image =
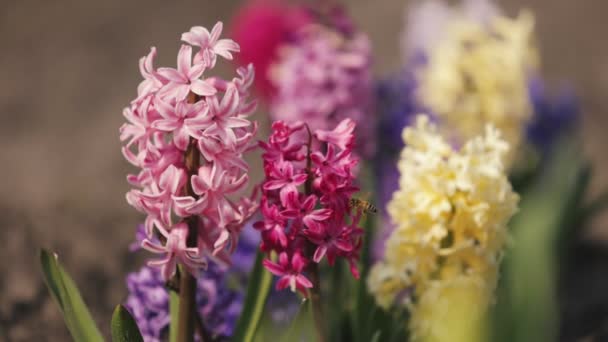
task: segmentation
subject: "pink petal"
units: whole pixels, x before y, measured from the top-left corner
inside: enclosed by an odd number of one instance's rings
[[[164,279],[167,280],[171,279],[171,277],[175,274],[176,266],[176,259],[177,258],[173,257],[169,259],[167,263],[162,266],[161,271]]]
[[[217,249],[221,247],[225,246],[230,236],[230,234],[228,230],[227,229],[223,229],[213,245],[214,249]]]
[[[212,43],[216,42],[221,34],[223,27],[223,23],[220,21],[218,21],[214,26],[209,36],[209,41]]]
[[[147,239],[144,239],[141,244],[141,247],[151,252],[156,253],[165,253],[166,251],[164,247],[154,243]]]
[[[197,79],[192,81],[191,88],[192,92],[193,92],[201,96],[210,96],[215,95],[217,91],[215,87],[212,86],[212,85],[205,81]]]
[[[157,120],[152,124],[152,128],[153,127],[160,130],[170,132],[174,130],[179,127],[179,123],[177,121],[173,120]]]
[[[178,129],[173,132],[173,139],[175,146],[179,149],[185,152],[187,148],[189,143],[190,137],[188,133],[183,126],[176,128]]]
[[[228,118],[226,121],[226,127],[233,128],[246,127],[251,125],[251,123],[249,120],[241,118],[236,118],[232,117],[234,118]]]
[[[235,52],[239,52],[240,48],[238,44],[232,40],[230,39],[222,39],[217,42],[214,47],[213,50],[216,54],[221,56],[228,60],[232,60],[233,56],[232,57],[231,51]]]
[[[239,96],[238,91],[235,85],[232,82],[228,87],[221,102],[221,107],[223,111],[227,114],[231,114],[235,112],[239,105]]]
[[[178,83],[182,84],[187,82],[185,75],[181,74],[178,70],[171,68],[159,68],[157,72],[162,76],[168,80],[172,82]]]
[[[191,66],[192,54],[192,47],[188,45],[183,44],[180,49],[178,54],[177,61],[177,69],[182,75],[186,75],[189,74]]]
[[[202,75],[206,68],[205,64],[200,63],[192,66],[190,70],[187,75],[188,79],[192,82],[195,80],[199,79]]]

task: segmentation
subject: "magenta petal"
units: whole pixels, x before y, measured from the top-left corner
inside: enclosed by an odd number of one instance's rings
[[[301,272],[306,265],[307,263],[306,259],[304,259],[300,253],[294,253],[294,254],[291,260],[291,264],[293,269],[298,272]]]
[[[313,286],[312,282],[302,274],[298,274],[296,278],[298,284],[303,287],[306,288],[312,288]]]
[[[333,209],[319,209],[312,212],[308,215],[307,216],[317,221],[322,221],[327,219],[332,216],[331,215],[333,211],[331,210]]]
[[[341,239],[337,239],[333,241],[333,244],[341,250],[347,252],[349,252],[353,250],[353,248],[352,244],[348,242]]]
[[[284,268],[269,260],[263,260],[263,264],[269,271],[275,275],[280,276],[284,274],[285,273]]]
[[[327,252],[327,247],[324,245],[320,245],[322,246],[318,246],[314,253],[313,260],[315,263],[319,263]]]
[[[281,180],[272,180],[265,183],[264,182],[263,189],[266,190],[273,190],[281,188],[286,184],[285,181]]]
[[[284,247],[286,247],[288,243],[287,238],[284,232],[281,230],[277,232],[277,229],[275,229],[275,231],[278,236],[279,241],[281,246]]]
[[[298,185],[302,184],[306,181],[308,176],[305,174],[301,174],[293,176],[293,183]]]
[[[290,285],[290,277],[288,276],[283,276],[277,281],[276,288],[278,290],[282,290],[289,287]]]

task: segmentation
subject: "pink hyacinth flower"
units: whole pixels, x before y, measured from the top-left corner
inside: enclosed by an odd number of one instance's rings
[[[188,233],[188,227],[186,223],[182,222],[171,228],[170,231],[165,230],[162,226],[157,224],[156,227],[162,236],[166,238],[165,244],[155,243],[146,238],[142,243],[143,248],[151,252],[159,254],[165,254],[164,258],[148,262],[148,266],[160,267],[164,279],[169,280],[175,273],[177,262],[182,263],[190,272],[195,269],[203,268],[207,268],[207,263],[202,257],[198,247],[186,247],[186,240]]]
[[[217,22],[210,32],[205,28],[201,26],[195,26],[190,29],[190,31],[182,34],[181,40],[194,46],[200,47],[200,51],[195,56],[195,63],[203,62],[212,68],[215,64],[218,55],[228,60],[233,60],[232,52],[239,52],[240,48],[238,44],[231,39],[219,39],[223,28],[222,22]]]
[[[240,103],[239,93],[235,86],[232,83],[227,89],[220,103],[216,96],[212,98],[208,101],[211,124],[204,132],[205,135],[215,136],[230,146],[234,146],[237,141],[237,137],[233,129],[250,126],[252,124],[248,120],[239,117],[240,111],[239,105]]]
[[[214,95],[217,91],[213,86],[206,81],[200,79],[207,66],[204,63],[192,64],[192,47],[188,45],[182,45],[177,57],[177,69],[169,68],[158,68],[158,74],[170,81],[162,89],[163,95],[172,97],[179,101],[184,100],[189,93],[192,92],[201,96],[209,96]]]
[[[155,104],[158,111],[163,118],[154,122],[153,127],[162,131],[172,132],[174,144],[177,147],[184,152],[187,148],[190,138],[200,138],[202,134],[201,131],[207,128],[211,125],[211,119],[207,114],[209,109],[204,102],[199,102],[192,104],[184,102],[179,102],[175,105],[171,105],[163,101],[158,100]]]

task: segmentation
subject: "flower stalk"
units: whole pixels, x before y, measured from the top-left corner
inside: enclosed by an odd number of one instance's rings
[[[315,324],[318,340],[318,342],[325,342],[326,340],[327,332],[324,319],[321,297],[320,277],[319,272],[319,268],[317,263],[310,263],[308,268],[308,272],[310,276],[313,286],[309,292],[309,296],[311,301],[313,313],[313,319]]]
[[[200,321],[199,326],[204,328],[199,331],[202,342],[208,342],[203,323],[201,318],[196,316],[196,304],[195,300],[196,294],[196,280],[189,272],[185,271],[180,273],[180,283],[178,321],[178,328],[177,342],[189,342],[193,341],[195,322]],[[200,164],[200,153],[197,148],[195,139],[191,138],[188,147],[185,153],[185,160],[186,170],[189,178],[197,174]],[[199,222],[197,216],[191,216],[186,219],[188,226],[188,234],[186,243],[188,247],[197,247],[198,226]],[[194,192],[191,182],[186,182],[185,189],[188,196],[198,199],[198,195]],[[186,100],[190,103],[194,103],[199,100],[198,96],[191,92]]]

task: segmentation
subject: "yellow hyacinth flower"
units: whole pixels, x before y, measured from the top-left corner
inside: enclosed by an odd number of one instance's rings
[[[516,157],[515,153],[522,144],[526,126],[532,117],[532,109],[527,88],[527,77],[529,72],[537,68],[538,60],[537,51],[533,43],[534,19],[531,13],[525,11],[517,18],[495,17],[486,24],[469,20],[454,20],[448,27],[444,36],[429,52],[428,66],[421,71],[420,80],[420,99],[438,118],[442,132],[451,142],[459,143],[483,133],[488,122],[498,129],[512,148],[505,156],[505,164],[510,167]]]
[[[467,141],[458,149],[453,148],[440,134],[438,128],[425,116],[418,116],[416,125],[405,129],[403,135],[406,146],[402,152],[398,166],[400,173],[399,186],[388,205],[388,210],[395,227],[386,243],[384,259],[372,267],[368,280],[368,285],[378,304],[386,308],[396,305],[407,305],[412,311],[412,328],[415,336],[433,336],[440,333],[430,329],[435,323],[428,320],[432,314],[434,301],[440,303],[451,299],[442,298],[442,293],[462,293],[467,296],[470,289],[462,284],[474,286],[473,292],[480,295],[477,302],[487,304],[496,286],[499,265],[503,248],[508,238],[507,224],[516,211],[519,198],[508,181],[503,161],[509,147],[496,129],[488,125],[484,133]],[[439,314],[438,318],[449,314]]]

